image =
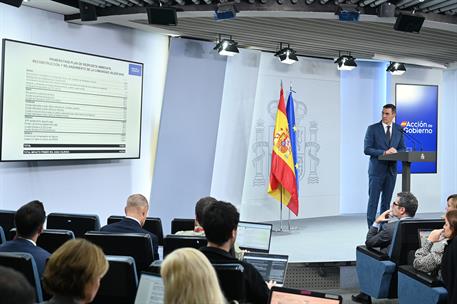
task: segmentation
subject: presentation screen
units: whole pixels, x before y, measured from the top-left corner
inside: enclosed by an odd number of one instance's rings
[[[1,161],[56,160],[89,159],[120,159],[140,157],[141,117],[143,70],[143,64],[139,63],[16,41],[3,39],[2,70]]]
[[[433,85],[397,84],[396,85],[396,104],[397,110],[396,123],[400,125],[404,132],[404,140],[407,151],[437,151],[438,104],[438,86]],[[437,173],[437,162],[415,162],[411,164],[411,173]],[[402,171],[402,163],[398,162],[398,168],[400,174]]]

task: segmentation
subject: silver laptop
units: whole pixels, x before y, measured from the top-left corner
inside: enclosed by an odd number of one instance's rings
[[[135,300],[135,304],[163,304],[164,300],[164,288],[162,279],[159,274],[145,273],[143,272],[141,275],[139,284]]]
[[[238,225],[236,242],[238,246],[242,249],[254,252],[263,252],[268,253],[270,248],[271,237],[272,231],[272,224],[240,221]]]
[[[271,280],[276,281],[276,286],[283,286],[285,278],[288,262],[288,256],[286,255],[267,254],[261,253],[245,253],[243,260],[251,264],[257,269],[266,282]]]

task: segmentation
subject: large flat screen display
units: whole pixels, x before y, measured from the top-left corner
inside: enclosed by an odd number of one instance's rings
[[[140,158],[141,116],[143,72],[143,63],[105,57],[5,39],[3,43],[2,66],[1,161],[56,160],[89,159],[119,159]]]
[[[397,109],[396,122],[403,128],[405,144],[407,151],[430,151],[437,152],[438,110],[438,86],[433,85],[397,84],[396,85],[396,105]],[[436,162],[415,162],[411,164],[411,173],[437,173],[437,163]],[[400,174],[402,171],[402,164],[398,161],[398,169]]]

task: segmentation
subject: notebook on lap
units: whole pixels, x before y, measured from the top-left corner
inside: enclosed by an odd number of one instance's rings
[[[271,237],[272,231],[272,224],[264,223],[260,223],[240,221],[238,225],[237,234],[237,240],[236,242],[241,249],[250,251],[255,252],[264,252],[268,253],[270,248]]]
[[[328,294],[304,290],[292,289],[274,286],[271,290],[269,304],[281,304],[285,303],[292,304],[298,303],[300,304],[304,303],[311,304],[342,304],[342,297],[338,295]]]
[[[284,283],[288,262],[288,255],[281,255],[258,253],[251,253],[249,252],[244,254],[244,261],[245,261],[253,265],[257,269],[266,282],[272,280],[277,282],[277,286],[282,286]]]
[[[141,275],[135,300],[135,304],[163,304],[164,300],[164,288],[162,279],[160,275],[151,273],[143,272]]]

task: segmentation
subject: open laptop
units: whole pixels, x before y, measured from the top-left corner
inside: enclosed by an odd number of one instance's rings
[[[430,233],[434,230],[430,229],[418,229],[418,234],[419,244],[421,248],[424,246],[426,239],[429,237]]]
[[[164,300],[164,288],[162,279],[160,275],[147,272],[142,272],[135,300],[135,304],[163,304]]]
[[[236,242],[241,249],[246,250],[253,252],[263,252],[268,253],[270,248],[271,237],[272,231],[272,224],[264,223],[260,223],[240,221],[238,225],[237,236],[237,240]]]
[[[302,303],[311,304],[342,304],[342,297],[338,295],[328,294],[304,290],[292,289],[274,286],[271,289],[269,304],[280,304],[284,303],[293,304],[304,304]]]
[[[282,286],[284,283],[288,262],[288,255],[281,255],[258,253],[251,253],[249,252],[244,254],[244,261],[245,261],[251,264],[257,269],[266,282],[271,280],[276,281],[276,286]]]

